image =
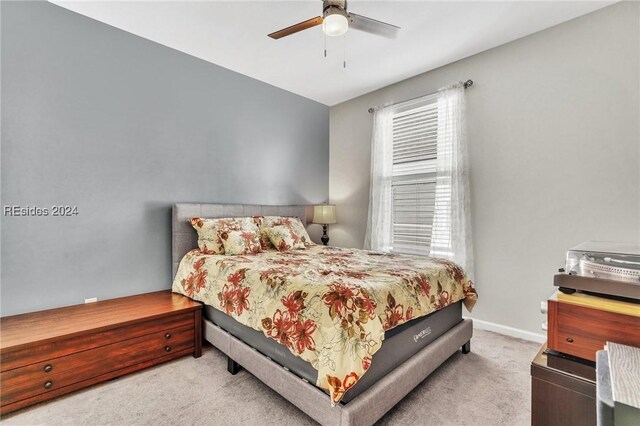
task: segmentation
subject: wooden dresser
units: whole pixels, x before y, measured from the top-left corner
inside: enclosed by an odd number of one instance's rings
[[[74,391],[85,387],[189,354],[199,358],[201,354],[201,305],[184,296],[165,291],[151,293],[1,318],[0,327],[0,413],[6,413]]]

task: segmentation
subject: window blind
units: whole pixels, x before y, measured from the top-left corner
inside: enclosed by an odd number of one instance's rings
[[[422,254],[429,254],[431,245],[436,195],[436,172],[438,125],[438,111],[436,98],[428,98],[419,103],[400,108],[394,113],[392,121],[393,129],[392,203],[393,209],[392,240],[393,251],[405,253]]]

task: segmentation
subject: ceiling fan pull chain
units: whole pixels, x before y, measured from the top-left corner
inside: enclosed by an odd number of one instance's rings
[[[346,33],[345,33],[343,41],[343,69],[346,69],[346,46],[347,38]]]
[[[326,60],[327,56],[327,37],[326,32],[323,31],[324,49],[324,57]]]

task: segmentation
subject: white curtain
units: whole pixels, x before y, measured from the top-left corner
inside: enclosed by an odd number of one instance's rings
[[[437,104],[438,116],[435,206],[430,252],[431,256],[448,258],[461,265],[471,278],[474,272],[473,260],[467,151],[464,119],[465,115],[464,88],[461,83],[440,90],[437,94]],[[392,249],[393,202],[392,195],[393,145],[393,115],[397,106],[384,106],[374,113],[373,127],[370,199],[367,228],[364,248],[376,251],[388,251]]]
[[[436,188],[435,209],[432,233],[431,256],[449,258],[464,268],[465,272],[471,277],[474,271],[473,260],[468,167],[465,125],[465,89],[461,83],[442,89],[438,93],[438,123]]]
[[[370,196],[368,220],[364,246],[365,249],[376,251],[390,251],[391,245],[392,225],[393,221],[392,212],[392,190],[391,186],[392,180],[393,156],[393,128],[392,124],[393,106],[386,106],[374,111],[371,160],[371,173]]]

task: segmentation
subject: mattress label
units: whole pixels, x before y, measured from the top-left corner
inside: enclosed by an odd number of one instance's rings
[[[428,327],[424,329],[417,334],[414,335],[413,339],[416,343],[421,339],[431,334],[432,332],[431,327]]]

